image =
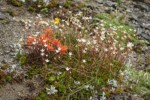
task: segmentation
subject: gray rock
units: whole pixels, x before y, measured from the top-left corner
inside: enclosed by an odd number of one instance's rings
[[[114,95],[112,99],[115,100],[124,100],[123,96],[117,95],[115,97]]]
[[[7,19],[6,15],[1,12],[0,13],[0,20],[4,20]]]
[[[133,1],[138,1],[148,3],[150,3],[150,0],[135,0]]]
[[[149,35],[150,35],[150,29],[145,29],[145,33]]]
[[[142,10],[144,10],[149,11],[149,6],[145,5],[147,4],[142,3],[138,3],[134,6]]]
[[[130,100],[145,100],[137,95],[132,95],[131,97],[132,99]]]
[[[115,2],[109,1],[105,1],[104,4],[111,7],[113,6],[117,6],[117,3]]]
[[[3,55],[3,52],[0,52],[0,55]]]
[[[100,4],[103,3],[103,0],[95,0],[95,2],[100,3]]]
[[[10,52],[11,51],[7,50],[3,52],[5,52],[5,54],[9,54]]]
[[[144,0],[145,3],[149,3],[150,5],[150,0]]]
[[[7,62],[6,59],[3,59],[1,63],[4,64],[8,63]]]
[[[139,35],[143,33],[144,32],[143,28],[139,27],[141,28],[137,28],[137,35]]]
[[[115,94],[117,95],[112,95],[110,99],[111,100],[132,100],[130,96],[126,94],[120,95]]]
[[[131,16],[134,20],[138,21],[138,15],[132,14]]]
[[[141,26],[145,28],[150,29],[150,23],[142,23]]]
[[[15,57],[16,55],[16,53],[10,53],[10,56]]]
[[[138,1],[148,3],[150,3],[150,0],[135,0],[133,1]]]
[[[150,35],[143,33],[141,35],[142,37],[150,42]]]

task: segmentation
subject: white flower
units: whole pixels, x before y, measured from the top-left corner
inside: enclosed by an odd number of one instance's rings
[[[81,40],[84,44],[86,41],[86,39],[81,39]]]
[[[93,40],[93,44],[96,44],[97,42],[97,40]]]
[[[21,37],[19,40],[19,44],[22,45],[23,39]]]
[[[98,52],[100,50],[98,48],[94,48],[96,49],[94,50]]]
[[[89,85],[86,85],[84,87],[87,91],[89,87]]]
[[[113,86],[116,87],[117,87],[117,81],[115,80],[113,80]]]
[[[82,38],[83,39],[77,39],[78,42],[81,42],[85,43],[86,41],[86,40]]]
[[[39,51],[43,52],[46,50],[42,49]]]
[[[117,86],[117,81],[113,79],[112,80],[108,80],[108,84],[112,85],[113,87],[117,87],[118,85]]]
[[[105,40],[106,37],[103,35],[101,35],[100,38],[102,41]]]
[[[14,64],[12,65],[12,69],[14,69],[18,66],[15,64]]]
[[[129,29],[129,31],[133,31],[133,29]]]
[[[59,53],[61,51],[57,50],[56,49],[56,53]]]
[[[56,53],[59,53],[61,49],[62,48],[58,48],[56,51]]]
[[[61,75],[63,73],[61,72],[57,72],[57,75]]]
[[[94,90],[94,86],[90,85],[89,88],[92,90]]]
[[[64,68],[68,71],[71,69],[68,67]]]
[[[11,72],[15,71],[15,70],[17,66],[16,64],[13,64],[9,70]]]
[[[42,51],[41,56],[44,56],[44,53]]]
[[[106,98],[105,94],[106,96],[105,92],[103,92],[101,98],[100,96],[100,100],[106,100]]]
[[[48,22],[44,21],[40,21],[39,24],[48,26],[50,24]],[[39,6],[41,6],[40,4]]]
[[[35,43],[37,42],[32,42],[33,45],[37,44]]]
[[[111,87],[111,91],[115,91],[115,88],[113,87]]]
[[[92,96],[90,96],[90,100],[93,100]]]
[[[13,64],[9,71],[11,72],[15,71],[15,70],[17,66],[16,64]]]
[[[105,25],[103,24],[99,24],[103,27]]]
[[[92,19],[92,16],[89,16],[89,19]]]
[[[24,4],[25,0],[24,0],[19,0],[22,1]]]
[[[40,33],[41,32],[36,32],[35,36],[38,36]]]
[[[88,17],[82,17],[83,20],[88,20]]]
[[[84,13],[80,11],[76,14],[74,15],[76,16],[82,16],[82,13]]]
[[[122,46],[120,49],[121,51],[125,49],[123,48]]]
[[[81,39],[77,39],[78,42],[81,42]]]
[[[113,50],[113,47],[110,47],[110,50]]]
[[[37,14],[37,17],[41,18],[42,16],[39,14]],[[38,0],[34,0],[32,1],[36,1]]]
[[[86,63],[86,60],[84,59],[81,61],[84,63]]]
[[[136,32],[136,29],[134,29],[134,32]]]
[[[48,63],[49,61],[49,59],[44,60]]]
[[[106,52],[109,50],[106,48],[103,50]]]
[[[42,1],[46,3],[47,6],[51,0],[44,0]]]
[[[66,21],[67,26],[69,26],[69,22]]]
[[[82,27],[80,28],[84,30],[85,28],[86,27]]]
[[[43,40],[43,42],[46,42],[48,40]]]
[[[58,50],[60,51],[61,49],[59,46]]]
[[[114,55],[117,53],[114,51],[111,53]]]
[[[46,88],[46,90],[47,94],[51,95],[52,94],[56,94],[54,93],[58,92],[58,89],[57,91],[53,85],[52,84],[50,88]]]
[[[121,76],[124,76],[124,72],[123,71],[119,71]]]
[[[49,45],[45,44],[44,43],[44,47],[47,47]]]
[[[74,81],[74,84],[79,85],[80,85],[80,81]]]
[[[128,42],[127,45],[128,48],[132,48],[134,45],[130,42]]]
[[[38,5],[38,7],[41,7],[41,5]]]
[[[87,53],[87,51],[85,50],[81,51],[84,53]]]
[[[59,8],[62,8],[62,6],[59,6]]]
[[[88,40],[87,45],[90,45],[92,43],[89,41]]]
[[[73,55],[72,52],[69,52],[69,56],[71,57]]]

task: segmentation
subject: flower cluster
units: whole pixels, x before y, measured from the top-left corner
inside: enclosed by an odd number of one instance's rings
[[[30,53],[32,53],[32,55],[35,54],[34,56],[36,56],[40,54],[40,58],[42,58],[42,62],[43,61],[47,63],[50,62],[49,59],[50,58],[55,55],[58,54],[64,54],[66,53],[68,48],[67,47],[67,46],[62,45],[60,41],[57,39],[53,38],[53,31],[49,28],[48,28],[44,30],[43,34],[41,34],[37,36],[29,36],[26,40],[26,46],[29,50]]]
[[[43,0],[43,1],[47,6],[49,4],[51,0]],[[18,0],[24,3],[27,1],[25,0]],[[32,0],[30,1],[36,2],[39,0]]]
[[[46,90],[47,94],[52,95],[50,94],[54,94],[59,91],[56,89],[55,88],[52,84],[50,88],[46,88]]]

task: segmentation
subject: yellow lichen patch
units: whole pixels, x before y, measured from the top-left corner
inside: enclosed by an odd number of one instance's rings
[[[4,65],[0,68],[4,70],[5,70],[10,67],[8,66],[10,65],[5,64],[7,65]]]

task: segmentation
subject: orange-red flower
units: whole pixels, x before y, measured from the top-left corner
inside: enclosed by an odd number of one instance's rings
[[[58,39],[54,39],[52,42],[52,44],[58,47],[61,45],[60,41]]]
[[[51,29],[49,28],[48,28],[44,30],[44,33],[36,37],[37,36],[34,36],[27,38],[26,43],[30,45],[32,46],[29,47],[33,48],[32,47],[34,48],[34,46],[38,48],[43,48],[43,46],[46,51],[47,52],[51,52],[58,51],[58,55],[60,53],[61,54],[65,54],[66,53],[68,49],[67,46],[63,46],[60,41],[61,40],[55,39],[54,40],[52,36],[53,34],[53,33]],[[30,44],[34,44],[34,43],[37,45],[32,45]]]
[[[48,36],[49,37],[53,35],[53,33],[52,29],[48,28],[44,30],[44,35]]]
[[[54,51],[54,47],[50,45],[47,46],[49,47],[47,47],[49,51]]]
[[[27,38],[26,42],[27,40],[27,44],[33,44],[31,43],[36,41],[36,37],[34,36],[32,37]]]
[[[65,54],[66,53],[68,49],[67,46],[60,46],[61,50],[60,51],[61,54]]]
[[[43,44],[47,43],[51,42],[51,38],[46,36],[45,34],[42,34],[39,39],[41,40],[39,40],[40,44],[41,45],[45,45]]]

